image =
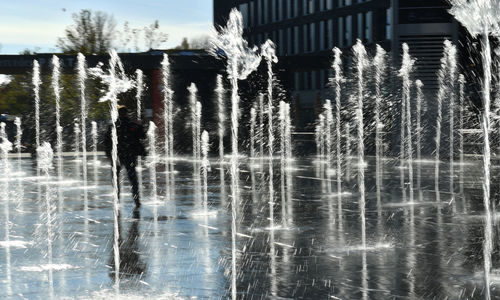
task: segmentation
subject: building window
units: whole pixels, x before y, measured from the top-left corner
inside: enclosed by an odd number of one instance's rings
[[[262,33],[258,33],[260,34],[257,34],[257,45],[259,45],[259,47],[262,43]]]
[[[331,19],[329,20],[328,20],[326,29],[327,41],[328,41],[327,44],[328,45],[327,47],[331,49],[332,48],[334,47],[334,43],[333,30],[334,30],[333,25],[333,20]]]
[[[373,33],[372,26],[372,12],[370,11],[365,14],[365,40],[369,43],[373,42],[372,41],[372,31]]]
[[[320,21],[319,24],[319,49],[320,51],[325,49],[325,40],[327,40],[327,38],[325,32],[325,21]]]
[[[249,26],[251,27],[255,25],[255,2],[252,0],[251,2],[250,0],[250,4],[249,21]]]
[[[317,88],[317,80],[318,76],[317,75],[317,71],[311,71],[310,88],[312,90],[316,90]]]
[[[297,17],[299,14],[299,1],[301,0],[294,0],[293,3],[293,17]]]
[[[338,32],[338,41],[339,47],[344,47],[344,27],[344,19],[343,17],[339,17],[338,20],[338,26],[337,24]]]
[[[313,14],[314,12],[314,0],[307,0],[307,14]]]
[[[257,23],[258,25],[262,25],[263,8],[263,0],[258,0],[257,5]]]
[[[284,15],[283,2],[285,0],[277,0],[278,2],[278,21],[280,21],[284,19]]]
[[[263,0],[263,24],[265,24],[269,23],[269,0]]]
[[[316,34],[315,36],[316,28],[315,29],[316,25],[315,23],[310,23],[309,26],[309,51],[312,52],[316,51]]]
[[[364,18],[364,14],[362,13],[358,13],[357,16],[357,38],[363,41],[364,39],[364,23],[363,25]]]
[[[293,36],[294,42],[294,54],[299,54],[299,28],[298,26],[294,26],[294,38]]]
[[[346,25],[345,23],[345,40],[346,38],[345,45],[347,46],[351,46],[352,44],[352,15],[351,17],[350,15],[345,18]]]
[[[293,14],[293,0],[286,0],[286,4],[287,10],[286,18],[292,18]]]
[[[287,28],[287,43],[286,54],[291,55],[289,54],[293,54],[293,48],[292,40],[293,42],[292,35],[292,28]]]
[[[333,0],[325,0],[327,1],[326,4],[326,9],[329,10],[333,9]]]
[[[325,1],[327,0],[320,0],[319,2],[319,6],[318,10],[320,11],[324,11],[325,9]]]
[[[303,52],[307,52],[309,51],[310,37],[308,33],[308,24],[304,24],[302,27],[303,31],[302,38],[303,36]]]
[[[249,23],[249,18],[248,3],[244,3],[239,5],[239,10],[242,15],[243,27],[246,28],[248,27]]]
[[[299,90],[300,88],[299,84],[300,82],[300,77],[298,72],[294,72],[294,90]]]
[[[278,43],[279,51],[279,55],[284,55],[284,47],[285,43],[284,38],[284,33],[283,29],[281,29],[279,30]]]
[[[387,40],[391,40],[392,36],[392,7],[391,7],[387,9],[386,10],[386,38]]]

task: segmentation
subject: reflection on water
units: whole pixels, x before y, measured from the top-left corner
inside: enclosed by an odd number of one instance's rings
[[[311,159],[297,159],[281,177],[279,161],[274,162],[274,186],[283,192],[274,193],[274,205],[269,205],[269,167],[267,159],[256,165],[241,161],[237,220],[236,279],[238,298],[381,299],[482,299],[484,289],[482,275],[482,232],[483,228],[481,178],[481,164],[468,161],[465,169],[456,162],[454,172],[466,171],[460,178],[461,193],[450,193],[449,168],[444,166],[436,190],[433,164],[418,163],[415,197],[413,202],[404,202],[397,161],[382,160],[383,186],[379,194],[375,186],[375,161],[369,158],[366,172],[366,248],[362,247],[356,180],[354,172],[342,182],[342,194],[337,193],[335,177],[325,175],[324,166]],[[99,166],[88,166],[92,174],[86,184],[75,173],[77,163],[73,160],[64,160],[60,181],[56,169],[49,179],[38,177],[29,160],[22,160],[20,170],[13,163],[11,176],[3,176],[0,185],[1,204],[0,223],[5,225],[0,237],[0,298],[46,299],[51,293],[50,273],[55,298],[105,298],[114,296],[114,265],[112,197],[108,166],[103,160]],[[215,160],[208,179],[208,211],[203,211],[202,200],[191,162],[175,161],[176,176],[169,179],[170,173],[157,169],[158,201],[145,197],[141,208],[136,210],[130,193],[123,193],[119,220],[120,294],[126,298],[183,298],[196,297],[231,298],[232,262],[231,235],[231,199],[227,197],[227,165],[222,168]],[[43,204],[46,186],[55,191],[53,199],[53,220],[56,227],[52,243],[52,266],[46,255],[46,243],[39,243],[45,236],[40,228],[45,223]],[[496,284],[500,283],[499,263],[494,259],[492,276],[492,297],[500,298]],[[149,171],[143,170],[143,195],[151,195]],[[169,201],[165,181],[176,188]],[[272,206],[274,225],[270,227],[269,210]],[[497,183],[491,190],[497,194],[500,187]]]

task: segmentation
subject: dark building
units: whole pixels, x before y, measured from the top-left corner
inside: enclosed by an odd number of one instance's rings
[[[358,38],[369,48],[373,49],[376,43],[391,53],[395,65],[399,64],[402,43],[409,43],[411,55],[417,59],[415,77],[422,80],[428,93],[433,92],[436,87],[436,76],[443,50],[443,41],[448,38],[457,44],[459,36],[459,25],[447,12],[449,5],[446,0],[225,0],[214,0],[214,26],[224,26],[230,11],[234,6],[242,13],[245,30],[244,35],[251,45],[259,45],[269,38],[276,43],[280,62],[277,67],[282,82],[302,111],[303,125],[314,121],[314,99],[323,99],[330,93],[326,87],[332,58],[331,49],[337,47],[347,54]]]
[[[140,69],[144,72],[146,89],[143,96],[144,119],[149,120],[154,120],[161,132],[163,125],[163,108],[162,62],[164,52],[169,55],[171,78],[171,87],[174,91],[173,98],[177,115],[174,125],[176,132],[180,135],[186,134],[189,129],[186,123],[186,117],[189,113],[187,87],[192,83],[196,83],[198,90],[198,99],[202,103],[204,111],[203,118],[203,123],[208,124],[206,129],[215,131],[215,117],[213,101],[217,74],[222,73],[224,69],[223,61],[216,58],[205,50],[151,50],[144,53],[119,53],[126,72],[133,77],[136,69]],[[32,71],[34,59],[39,62],[42,75],[51,76],[52,66],[51,61],[52,55],[57,55],[60,60],[62,71],[66,73],[76,73],[77,56],[55,53],[46,54],[24,55],[0,55],[0,74],[28,74]],[[34,119],[32,115],[21,116],[24,130],[23,140],[32,140],[34,133]],[[94,67],[100,62],[107,64],[109,60],[109,55],[87,55],[86,62],[88,67]],[[182,152],[191,147],[187,139],[181,139],[176,142],[176,151]],[[122,102],[130,100],[134,103],[133,92],[120,96]],[[49,132],[56,132],[49,126],[54,126],[53,122],[48,122],[42,126]],[[7,122],[10,141],[13,136],[13,125]],[[42,85],[41,89],[52,89],[47,85]],[[90,121],[100,121],[105,124],[107,120],[87,120]],[[75,118],[80,114],[75,110]],[[48,100],[42,98],[42,102]],[[0,121],[5,122],[1,117]]]

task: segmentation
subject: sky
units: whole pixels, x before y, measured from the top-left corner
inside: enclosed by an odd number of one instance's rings
[[[72,14],[84,9],[90,9],[96,11],[101,11],[112,14],[117,24],[116,28],[122,30],[124,21],[128,21],[131,28],[143,28],[158,19],[161,31],[169,34],[169,40],[160,48],[171,48],[180,44],[183,37],[194,38],[207,34],[212,25],[213,15],[213,0],[0,0],[0,9],[2,16],[0,20],[0,54],[17,54],[26,49],[42,53],[60,51],[56,48],[57,38],[64,36],[64,29],[73,23]]]

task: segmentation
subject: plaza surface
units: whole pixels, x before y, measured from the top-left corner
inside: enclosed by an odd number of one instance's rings
[[[441,163],[440,190],[434,190],[434,161],[414,162],[414,169],[421,169],[421,189],[415,187],[413,204],[410,200],[407,179],[403,186],[407,193],[402,194],[399,161],[383,159],[381,203],[376,204],[374,160],[369,159],[365,177],[367,189],[366,220],[367,247],[362,248],[356,177],[357,164],[352,160],[345,172],[342,195],[336,193],[335,174],[329,178],[315,158],[297,158],[291,166],[281,170],[279,160],[275,160],[273,218],[270,219],[268,159],[241,159],[239,189],[235,216],[231,214],[231,193],[229,165],[212,159],[208,180],[208,208],[203,205],[203,183],[197,163],[181,159],[175,161],[175,181],[166,186],[166,177],[161,165],[157,166],[157,200],[153,201],[148,166],[143,166],[142,207],[135,209],[126,177],[122,189],[119,222],[120,283],[118,291],[115,287],[113,236],[114,227],[111,167],[103,156],[95,166],[89,155],[87,184],[83,181],[81,160],[65,156],[63,163],[63,176],[59,179],[54,168],[48,177],[37,171],[31,158],[9,159],[10,170],[0,178],[0,223],[4,224],[0,236],[0,299],[103,299],[119,295],[123,299],[231,298],[231,276],[236,276],[238,299],[480,299],[484,297],[482,246],[483,222],[480,160],[469,161],[461,166],[455,162],[454,184],[450,192],[449,165]],[[237,274],[232,274],[231,222],[234,217],[236,225],[236,258]],[[497,265],[494,254],[491,291],[494,299],[499,299]],[[492,177],[492,192],[498,191],[498,180]],[[50,223],[46,203],[50,203]]]

